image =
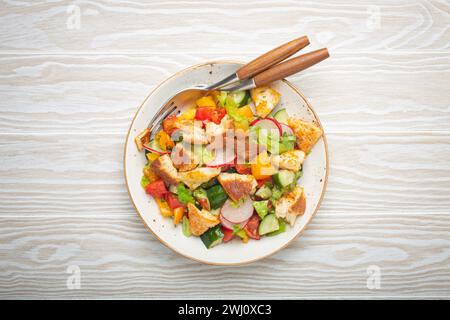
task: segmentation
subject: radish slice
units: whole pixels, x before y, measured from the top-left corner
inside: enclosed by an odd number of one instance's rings
[[[221,214],[225,219],[234,224],[239,224],[247,220],[253,215],[254,209],[252,204],[252,200],[250,198],[246,198],[244,202],[238,207],[234,207],[234,203],[229,199],[226,201],[221,210]]]
[[[219,146],[222,148],[218,148],[214,149],[215,156],[213,160],[205,164],[208,167],[216,168],[234,164],[236,158],[236,154],[234,148],[234,141],[229,141],[229,143],[228,140],[224,143],[227,145],[223,146]]]
[[[230,230],[233,230],[235,224],[231,223],[231,222],[224,218],[222,214],[220,214],[219,218],[221,222],[222,226]],[[239,224],[239,225],[241,229],[245,227],[249,220],[250,219],[248,219],[240,223]]]
[[[257,119],[253,121],[250,125],[250,126],[254,126],[256,125],[260,127],[262,129],[264,129],[268,131],[274,130],[278,130],[278,131],[281,136],[282,132],[282,128],[279,122],[272,118],[266,118],[264,119]]]
[[[288,135],[294,135],[294,132],[293,131],[288,125],[280,123],[282,130],[282,135],[286,133]]]

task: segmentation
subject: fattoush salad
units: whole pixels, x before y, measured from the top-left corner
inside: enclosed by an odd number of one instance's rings
[[[246,91],[212,91],[178,114],[173,114],[164,119],[161,130],[152,136],[147,128],[134,139],[138,149],[144,152],[148,162],[143,169],[141,184],[147,194],[153,197],[162,216],[172,218],[175,225],[181,225],[183,235],[200,237],[207,249],[228,242],[234,238],[241,239],[245,244],[250,239],[257,240],[266,236],[275,236],[294,224],[297,217],[304,214],[306,203],[304,189],[297,184],[302,175],[302,164],[312,148],[323,134],[321,128],[312,123],[288,115],[285,109],[279,109],[280,94],[271,87],[265,86]]]

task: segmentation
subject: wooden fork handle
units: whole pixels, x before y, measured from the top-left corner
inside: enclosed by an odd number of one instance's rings
[[[270,83],[274,81],[279,80],[303,70],[304,70],[317,63],[329,57],[329,53],[326,47],[291,59],[290,59],[279,64],[261,73],[257,74],[254,78],[254,82],[256,86],[262,86]]]
[[[239,80],[244,80],[248,79],[261,72],[278,63],[289,57],[308,45],[310,43],[307,36],[303,36],[282,45],[262,55],[248,63],[236,71],[236,75],[238,76]]]

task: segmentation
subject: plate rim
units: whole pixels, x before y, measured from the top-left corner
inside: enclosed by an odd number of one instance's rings
[[[329,157],[328,144],[324,128],[317,114],[309,101],[303,93],[294,85],[286,79],[280,79],[292,89],[305,101],[308,108],[313,114],[315,119],[323,132],[322,138],[324,143],[325,151],[325,176],[322,191],[314,211],[301,229],[296,233],[292,239],[280,247],[258,258],[240,262],[212,262],[190,256],[177,250],[168,243],[160,238],[145,221],[141,213],[138,209],[131,194],[128,182],[126,160],[126,154],[129,137],[131,133],[131,130],[139,113],[149,99],[159,88],[172,79],[188,72],[193,69],[209,65],[222,64],[230,63],[244,65],[245,62],[234,60],[214,60],[196,64],[176,72],[159,83],[145,98],[136,111],[128,130],[125,141],[123,157],[123,168],[125,183],[128,195],[134,208],[143,224],[158,241],[174,252],[193,261],[209,265],[220,266],[238,266],[250,264],[264,259],[284,249],[301,236],[307,228],[317,213],[323,200],[325,192],[327,188],[329,171]]]

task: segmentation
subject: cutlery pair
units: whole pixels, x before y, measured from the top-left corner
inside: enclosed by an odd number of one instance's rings
[[[153,136],[152,132],[158,131],[163,120],[171,114],[178,112],[183,105],[190,104],[210,91],[218,89],[225,91],[246,90],[266,85],[274,81],[282,79],[306,69],[329,57],[328,49],[324,48],[304,54],[294,58],[283,61],[305,47],[310,43],[307,36],[303,36],[282,45],[262,55],[241,67],[234,73],[218,82],[211,85],[201,85],[181,90],[172,97],[162,106],[151,120],[149,125],[150,135]]]

